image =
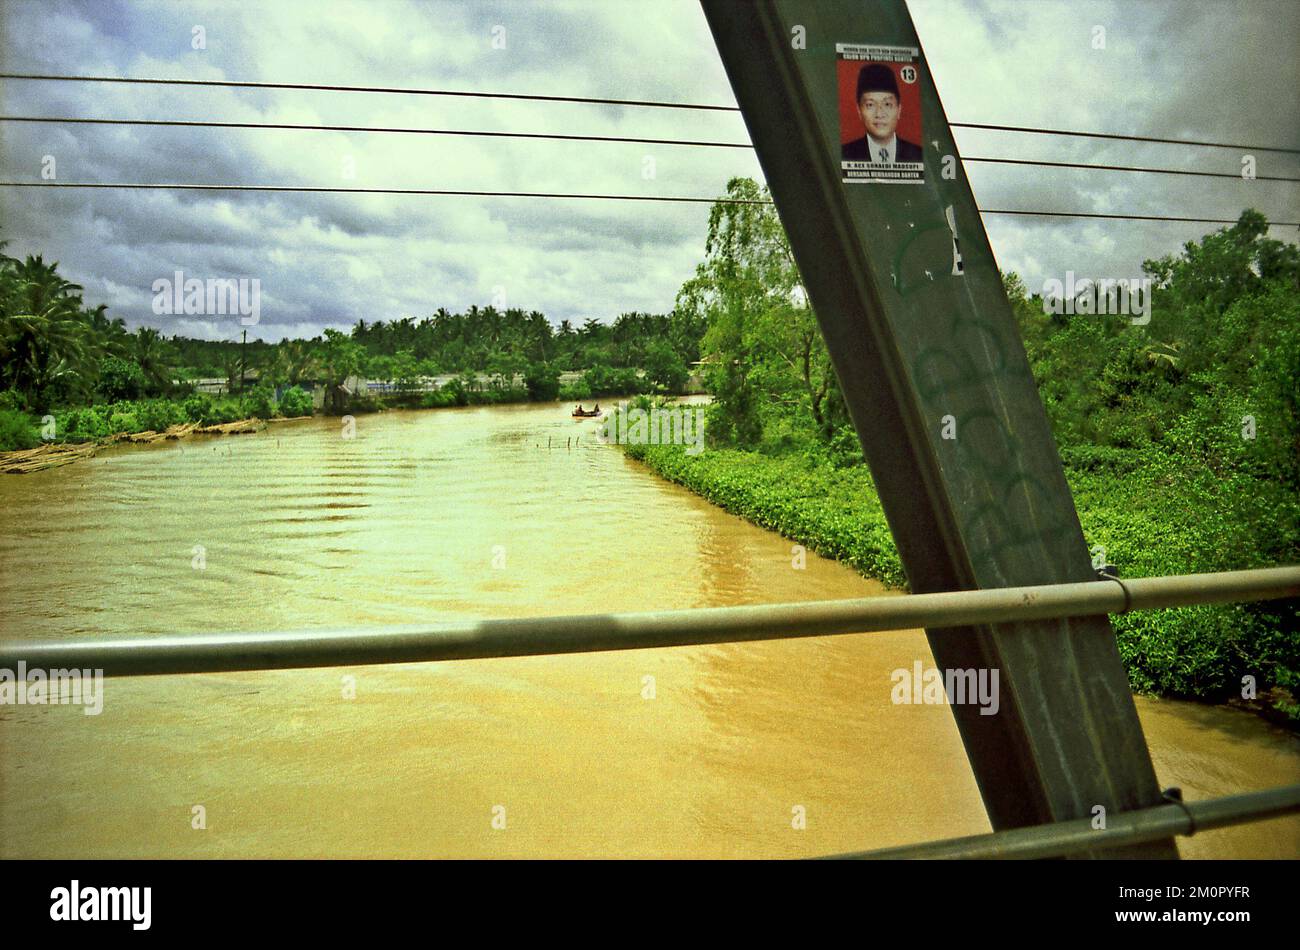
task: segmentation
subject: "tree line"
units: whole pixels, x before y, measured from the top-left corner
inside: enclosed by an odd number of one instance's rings
[[[1300,490],[1300,248],[1268,237],[1268,222],[1258,211],[1246,210],[1236,223],[1186,244],[1180,252],[1142,263],[1152,282],[1152,318],[1146,326],[1090,313],[1055,313],[1012,272],[1003,280],[1055,437],[1068,461],[1092,467],[1134,452],[1178,453],[1219,471],[1244,470]],[[785,233],[771,204],[716,204],[710,217],[705,258],[677,296],[677,314],[706,329],[700,343],[707,389],[714,395],[708,429],[716,446],[823,453],[848,465],[862,461],[847,411]],[[752,180],[740,177],[729,182],[726,198],[753,201],[769,195]]]
[[[239,390],[248,376],[275,387],[320,383],[335,391],[350,375],[395,382],[400,387],[423,377],[460,375],[471,388],[485,375],[509,389],[520,378],[527,380],[527,395],[553,399],[561,395],[558,379],[562,372],[581,372],[585,377],[568,395],[600,394],[628,387],[668,393],[680,392],[698,355],[703,328],[693,313],[624,313],[609,323],[589,318],[578,327],[567,319],[554,324],[538,311],[473,305],[461,314],[442,308],[422,319],[358,320],[348,332],[331,328],[313,339],[287,339],[278,343],[201,340],[166,334],[147,326],[128,332],[124,320],[108,316],[106,305],[88,306],[81,288],[60,275],[57,264],[35,254],[21,259],[0,255],[0,408],[40,414],[58,408],[149,398],[184,396],[197,378],[227,381],[231,390]]]
[[[1070,484],[1090,553],[1131,577],[1211,572],[1300,562],[1300,253],[1295,244],[1269,238],[1265,216],[1247,209],[1236,222],[1142,265],[1150,282],[1150,320],[1139,325],[1125,316],[1063,311],[1010,272],[1002,279]],[[701,342],[706,388],[713,394],[707,432],[713,450],[691,459],[675,447],[632,447],[655,470],[748,518],[890,582],[902,580],[900,563],[783,229],[771,205],[716,205],[710,218],[705,257],[678,296],[677,306],[707,326]],[[1135,689],[1208,699],[1252,698],[1300,723],[1300,604],[1296,600],[1138,612],[1114,618],[1117,644]],[[726,197],[752,200],[768,196],[753,180],[734,179]]]

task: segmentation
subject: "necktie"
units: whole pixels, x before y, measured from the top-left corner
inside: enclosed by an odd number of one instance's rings
[[[879,161],[882,163],[888,163],[888,150],[883,147],[879,149]]]

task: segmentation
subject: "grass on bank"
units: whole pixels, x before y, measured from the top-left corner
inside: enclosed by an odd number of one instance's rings
[[[218,396],[196,392],[184,396],[110,401],[90,405],[60,408],[44,416],[25,411],[15,393],[0,392],[0,452],[34,448],[45,442],[77,443],[93,441],[124,432],[161,431],[173,425],[195,422],[210,426],[255,417],[265,419],[313,414],[312,395],[298,386],[287,389],[277,398],[273,387],[262,383],[241,394]],[[477,386],[457,377],[435,390],[382,393],[359,393],[348,400],[345,411],[360,414],[395,408],[427,409],[459,406],[507,404],[534,401],[583,401],[591,398],[635,394],[644,391],[649,384],[630,369],[597,374],[591,372],[573,384],[548,387],[505,385]]]
[[[1300,506],[1291,494],[1243,476],[1229,476],[1136,454],[1122,479],[1110,473],[1066,468],[1089,549],[1102,545],[1123,576],[1135,577],[1242,569],[1299,561]],[[679,446],[628,445],[627,454],[723,508],[891,586],[905,587],[904,572],[867,467],[838,467],[827,459],[715,448],[691,457]],[[1133,690],[1216,702],[1241,695],[1243,676],[1254,676],[1261,696],[1269,689],[1273,707],[1300,723],[1300,708],[1291,697],[1300,694],[1300,614],[1295,601],[1254,604],[1215,605],[1137,612],[1111,618]]]
[[[60,409],[41,417],[13,408],[0,408],[0,452],[33,448],[45,442],[78,443],[99,440],[121,432],[161,431],[171,426],[193,422],[214,425],[255,417],[264,419],[308,415],[312,412],[312,395],[297,387],[286,390],[277,401],[271,387],[256,387],[241,395],[220,397],[197,393],[178,399],[162,398],[130,400]]]

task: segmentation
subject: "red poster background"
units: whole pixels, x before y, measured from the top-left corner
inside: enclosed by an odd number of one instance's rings
[[[858,76],[862,68],[871,62],[841,60],[837,62],[838,71],[839,109],[841,132],[841,145],[863,137],[866,132],[857,109],[855,95]],[[908,63],[882,63],[894,71],[899,90],[902,112],[896,133],[899,137],[924,148],[920,98],[921,68],[919,63],[914,62],[918,75],[917,81],[911,84],[904,83],[899,75],[899,70]]]

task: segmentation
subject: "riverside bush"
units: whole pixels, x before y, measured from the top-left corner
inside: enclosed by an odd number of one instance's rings
[[[83,407],[56,414],[56,442],[79,442],[92,441],[110,435],[106,413],[101,413],[98,409],[108,407]]]
[[[905,575],[867,467],[841,469],[818,465],[797,456],[770,457],[754,452],[714,448],[695,456],[688,456],[680,446],[626,445],[625,451],[663,476],[694,491],[723,508],[758,525],[775,531],[819,554],[848,563],[862,573],[895,587],[905,586]]]
[[[243,396],[242,401],[247,416],[268,419],[274,417],[277,413],[278,408],[273,389],[268,383],[260,383],[252,388]]]
[[[1225,477],[1187,462],[1148,457],[1145,469],[1125,478],[1076,471],[1068,473],[1089,547],[1103,546],[1106,560],[1119,568],[1122,577],[1158,576],[1242,569],[1300,561],[1300,504],[1289,490],[1239,474]],[[1261,692],[1300,676],[1300,629],[1296,616],[1296,600],[1229,605],[1208,605],[1122,614],[1113,618],[1119,649],[1134,689],[1192,698],[1221,699],[1240,694],[1243,676],[1254,676]]]
[[[438,390],[426,392],[420,394],[419,404],[421,408],[442,408],[457,405],[457,393],[451,390],[447,385]]]
[[[580,378],[572,383],[560,385],[558,399],[562,401],[574,401],[578,402],[590,400],[593,394],[590,385]]]
[[[1132,474],[1121,478],[1092,471],[1067,470],[1087,545],[1105,547],[1105,560],[1118,566],[1123,578],[1221,571],[1300,561],[1300,503],[1282,486],[1267,487],[1247,476],[1228,477],[1149,454],[1125,459]],[[771,456],[758,452],[714,448],[693,458],[676,446],[626,445],[627,454],[723,508],[894,587],[905,585],[904,573],[867,466],[840,468],[802,456]],[[1261,693],[1275,686],[1293,689],[1300,680],[1300,600],[1234,605],[1205,605],[1118,615],[1112,618],[1119,650],[1134,690],[1218,701],[1241,693],[1242,676],[1253,675]],[[1277,707],[1295,717],[1300,710],[1283,701]]]
[[[249,418],[241,401],[228,397],[212,399],[203,410],[200,420],[204,426],[228,423]]]
[[[200,422],[211,401],[204,395],[199,393],[194,393],[185,399],[182,404],[182,411],[187,422]]]
[[[129,411],[135,418],[142,430],[162,431],[173,425],[182,424],[188,420],[183,404],[163,399],[156,399],[134,403]]]
[[[0,409],[0,451],[11,451],[36,447],[41,441],[38,430],[27,413],[11,409]]]
[[[142,430],[136,415],[130,412],[111,411],[108,418],[108,426],[110,434],[135,432]]]
[[[592,396],[628,395],[644,392],[647,387],[633,368],[616,368],[603,365],[596,365],[586,371],[582,379]]]
[[[279,409],[284,416],[291,417],[308,415],[312,413],[313,405],[312,395],[300,387],[294,386],[283,393],[280,400]]]

